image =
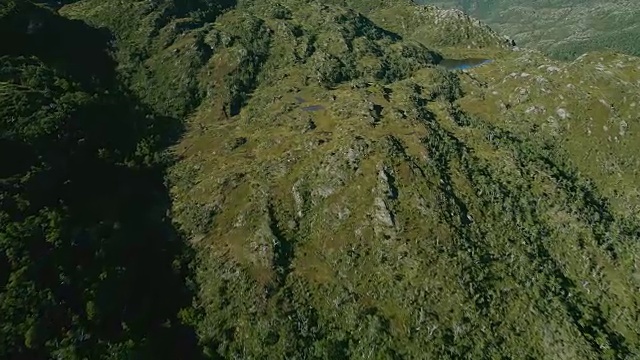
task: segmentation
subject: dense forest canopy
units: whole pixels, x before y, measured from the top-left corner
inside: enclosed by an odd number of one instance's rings
[[[640,170],[639,147],[640,58],[608,52],[589,53],[570,62],[554,61],[537,51],[514,47],[506,37],[462,12],[404,1],[330,1],[86,0],[55,2],[11,0],[0,2],[0,240],[0,357],[12,359],[286,359],[552,358],[575,359],[630,359],[640,356]],[[490,58],[471,70],[449,70],[442,64]]]
[[[166,214],[169,204],[162,176],[166,161],[160,150],[177,135],[181,125],[176,120],[156,114],[147,106],[140,103],[119,82],[115,74],[115,62],[109,57],[109,33],[89,27],[84,22],[65,19],[24,1],[2,3],[0,25],[3,41],[0,53],[0,260],[2,290],[0,300],[0,357],[13,359],[62,358],[125,358],[129,356],[148,358],[180,354],[196,345],[181,328],[178,312],[190,304],[190,296],[181,271],[188,254]]]

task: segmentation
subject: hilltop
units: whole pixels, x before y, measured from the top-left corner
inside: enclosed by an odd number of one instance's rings
[[[55,21],[101,29],[114,41],[98,54],[108,54],[114,69],[102,78],[87,79],[46,61],[43,54],[31,58],[70,84],[59,85],[57,96],[66,101],[71,88],[92,94],[93,99],[111,99],[115,109],[132,100],[130,115],[112,114],[122,120],[111,127],[114,141],[121,135],[133,134],[129,144],[98,144],[89,148],[96,158],[114,145],[114,155],[106,158],[115,168],[147,169],[155,185],[147,200],[129,197],[144,188],[145,179],[136,176],[138,187],[122,194],[110,217],[135,204],[153,207],[133,208],[121,222],[134,228],[113,238],[136,244],[136,234],[158,240],[160,249],[149,254],[153,267],[130,284],[143,284],[145,279],[155,279],[143,294],[146,300],[163,297],[162,280],[180,274],[188,280],[167,282],[167,294],[196,292],[192,307],[180,297],[171,306],[154,310],[158,318],[171,319],[163,332],[160,325],[148,332],[127,313],[112,312],[128,325],[120,331],[117,327],[94,336],[103,347],[94,347],[54,328],[41,336],[14,316],[11,344],[47,353],[59,349],[56,339],[67,339],[69,353],[103,355],[110,344],[123,354],[147,354],[172,336],[183,335],[180,345],[193,351],[188,325],[197,335],[205,358],[629,358],[640,356],[640,191],[638,189],[640,58],[606,52],[592,53],[568,63],[551,60],[537,50],[513,49],[508,38],[459,11],[415,5],[407,1],[282,1],[203,2],[82,0],[60,8]],[[106,317],[83,317],[95,293],[85,294],[74,308],[83,321],[71,326],[91,333],[103,328]],[[493,60],[470,70],[448,70],[439,65],[445,59],[483,58]],[[20,94],[31,73],[2,79],[2,85],[15,87],[8,94]],[[133,261],[107,268],[107,274],[131,274],[145,268]],[[3,219],[22,226],[24,210],[11,208]],[[153,239],[136,246],[138,258],[155,249]],[[47,94],[52,84],[64,84],[62,79],[29,85]],[[196,252],[190,267],[176,266],[191,259],[174,239]],[[31,197],[29,187],[14,187],[14,196]],[[24,137],[26,142],[54,148],[54,143]],[[45,205],[67,211],[67,199]],[[16,52],[1,54],[12,63],[21,59]],[[3,124],[3,139],[17,137]],[[122,245],[106,248],[116,259]],[[117,294],[117,284],[98,288],[97,295],[106,288]],[[19,234],[2,246],[18,244]],[[19,345],[25,331],[30,345]],[[12,174],[13,185],[26,178]],[[27,286],[15,279],[13,290]],[[18,114],[28,120],[30,109]],[[166,231],[152,232],[161,223]]]

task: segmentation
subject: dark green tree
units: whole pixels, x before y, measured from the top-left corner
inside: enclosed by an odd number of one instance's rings
[[[180,131],[176,120],[157,115],[136,100],[116,80],[113,62],[108,55],[105,34],[80,22],[65,20],[27,2],[11,1],[0,6],[0,29],[3,39],[12,38],[0,48],[0,324],[0,357],[13,359],[62,358],[74,359],[127,358],[197,358],[195,335],[180,319],[179,313],[192,303],[185,272],[189,254],[167,215],[170,204],[162,177],[167,162],[161,151]],[[29,26],[36,20],[39,26]]]

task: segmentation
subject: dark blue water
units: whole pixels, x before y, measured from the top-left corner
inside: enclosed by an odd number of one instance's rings
[[[494,61],[490,59],[470,58],[466,59],[443,59],[438,65],[445,68],[449,70],[464,70],[474,68]]]
[[[303,111],[308,112],[312,112],[324,110],[326,108],[323,106],[318,104],[314,104],[312,105],[308,105],[301,108]],[[294,98],[295,100],[298,104],[302,104],[307,103],[307,100],[299,96],[295,96]]]
[[[324,110],[324,107],[321,105],[312,105],[304,107],[301,109],[304,111],[310,112]]]

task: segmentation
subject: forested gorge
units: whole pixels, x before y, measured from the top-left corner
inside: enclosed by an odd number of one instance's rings
[[[80,21],[67,20],[24,1],[11,1],[0,4],[0,229],[0,357],[8,359],[196,358],[194,333],[179,317],[180,310],[191,305],[192,295],[185,277],[190,254],[168,216],[170,201],[163,178],[164,169],[170,160],[162,150],[181,133],[179,120],[156,114],[137,100],[117,79],[110,53],[110,33],[93,28]]]

